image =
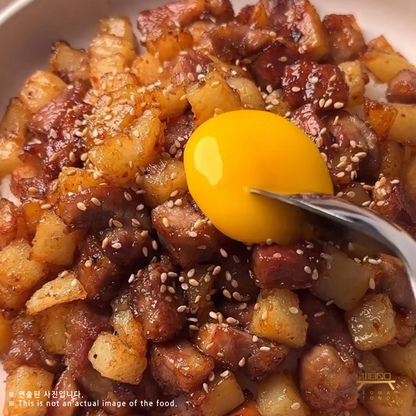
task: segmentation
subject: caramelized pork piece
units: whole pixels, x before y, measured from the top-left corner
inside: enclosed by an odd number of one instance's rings
[[[193,344],[188,341],[179,341],[173,343],[161,345],[154,345],[151,351],[150,366],[153,376],[163,391],[174,395],[178,395],[182,393],[189,393],[201,387],[214,368],[214,360],[200,352]]]
[[[77,397],[77,392],[79,391],[79,387],[68,370],[67,370],[62,373],[57,382],[54,388],[54,392],[51,399],[51,405],[48,410],[47,416],[74,416],[77,410],[78,405],[76,403],[87,398],[84,397],[83,399]]]
[[[416,220],[416,212],[414,200],[407,189],[407,185],[395,178],[390,178],[382,177],[375,185],[372,195],[375,203],[373,208],[381,215],[400,224],[404,228],[413,234],[416,230],[415,226]]]
[[[251,74],[256,82],[262,89],[266,89],[270,85],[273,90],[280,88],[282,84],[282,78],[284,74],[284,66],[293,64],[302,57],[298,52],[298,51],[291,48],[283,43],[277,42],[261,51],[252,63],[248,67]]]
[[[323,23],[328,38],[331,55],[330,63],[337,65],[343,62],[356,60],[366,49],[364,38],[360,28],[357,23],[356,18],[352,15],[340,15],[332,14],[327,16],[323,19]]]
[[[136,228],[142,230],[149,230],[151,226],[149,213],[143,205],[143,200],[142,196],[118,187],[106,186],[96,186],[82,192],[63,197],[60,203],[60,215],[65,224],[72,228],[104,229],[110,226],[121,228],[132,225]],[[111,219],[113,224],[108,225]]]
[[[210,70],[212,68],[213,62],[210,58],[201,52],[190,50],[188,50],[186,54],[179,54],[171,63],[169,69],[169,80],[175,85],[187,85],[198,79],[198,76],[205,76]],[[165,140],[168,140],[167,136]],[[167,130],[166,134],[168,134]],[[168,128],[169,130],[169,123]]]
[[[334,305],[327,306],[324,302],[320,300],[308,292],[303,292],[300,296],[300,305],[301,309],[308,317],[308,338],[314,344],[328,344],[333,346],[342,356],[353,357],[357,362],[360,361],[361,353],[355,348],[348,328],[341,311]]]
[[[233,19],[234,13],[230,0],[209,0],[205,1],[199,0],[185,0],[171,3],[154,9],[144,11],[139,14],[138,21],[138,27],[144,36],[154,36],[166,30],[173,29],[178,26],[185,27],[196,21],[205,18],[213,17],[219,22],[229,21]]]
[[[261,0],[252,6],[247,6],[243,9],[238,17],[238,21],[240,22],[256,28],[270,29],[278,31],[288,24],[288,15],[294,6],[294,0]]]
[[[167,127],[165,133],[165,148],[168,153],[173,157],[180,160],[183,160],[183,153],[186,145],[188,141],[194,130],[194,116],[192,112],[189,112],[184,115],[174,118],[170,119],[167,124]]]
[[[73,308],[68,316],[67,331],[67,341],[65,350],[66,354],[67,362],[66,362],[68,369],[75,378],[82,376],[89,365],[88,354],[97,336],[102,332],[112,332],[112,327],[110,323],[110,317],[102,312],[99,312],[84,302],[78,306],[80,307]]]
[[[25,220],[20,208],[16,207],[12,202],[6,199],[2,198],[0,200],[0,250],[1,250],[10,243],[14,240],[20,238],[24,238],[27,236]]]
[[[211,38],[212,45],[215,55],[223,60],[230,61],[248,57],[255,55],[273,43],[274,37],[270,35],[269,31],[258,29],[252,29],[247,26],[241,26],[233,23],[225,26],[221,26],[212,33]]]
[[[336,153],[339,157],[341,164],[342,162],[341,157],[346,157],[346,163],[338,169],[335,165],[337,160],[336,156],[333,161],[333,168],[340,172],[345,171],[345,176],[350,176],[349,173],[359,165],[359,173],[362,178],[376,178],[378,174],[381,161],[380,150],[378,144],[379,139],[370,126],[356,115],[352,115],[345,111],[342,111],[328,118],[327,123],[328,131],[334,136],[335,149]],[[351,164],[352,170],[346,168]]]
[[[225,319],[229,317],[236,320],[235,324],[243,327],[248,328],[252,318],[254,308],[254,304],[248,305],[245,303],[238,303],[230,301],[222,303],[218,307],[219,311],[221,312]]]
[[[81,165],[80,157],[84,150],[83,131],[84,115],[88,115],[91,111],[91,107],[83,101],[84,96],[86,91],[84,85],[77,81],[74,86],[67,87],[61,94],[44,107],[34,114],[28,125],[29,129],[36,133],[42,135],[43,142],[40,144],[29,144],[24,148],[25,152],[34,152],[43,162],[43,167],[47,173],[57,176],[63,167],[76,166]]]
[[[415,302],[407,275],[402,261],[397,258],[385,254],[381,254],[380,257],[381,262],[377,270],[376,281],[376,286],[375,290],[379,293],[387,294],[395,307],[410,311],[416,314],[416,307]]]
[[[325,263],[323,259],[320,255],[323,250],[317,241],[312,243],[306,242],[299,244],[295,244],[291,246],[281,246],[277,245],[265,246],[256,246],[253,251],[253,259],[252,259],[254,279],[255,283],[262,289],[267,289],[276,288],[294,290],[302,289],[311,287],[318,278],[323,268]]]
[[[291,112],[290,121],[293,123],[308,135],[319,149],[328,149],[332,143],[332,138],[327,129],[326,126],[318,114],[318,109],[317,105],[307,104]]]
[[[341,359],[335,348],[329,345],[319,345],[314,347],[302,356],[299,370],[300,390],[303,399],[310,408],[325,416],[337,415],[355,408],[358,402],[359,394],[357,387],[357,383],[359,376],[357,369],[352,360],[347,358]]]
[[[257,408],[257,404],[256,402],[252,400],[248,400],[239,407],[229,414],[228,416],[261,416]]]
[[[107,256],[103,248],[101,239],[97,236],[93,235],[89,235],[85,240],[81,248],[81,257],[77,267],[77,276],[87,293],[88,300],[99,305],[105,305],[117,295],[121,282],[120,275],[122,271],[119,266],[113,263]]]
[[[44,347],[42,340],[42,334],[40,324],[40,319],[34,316],[29,316],[23,310],[13,323],[12,332],[12,342],[3,364],[5,371],[10,374],[17,368],[24,365],[43,368],[49,372],[57,374],[63,370],[63,365],[61,357],[48,353]]]
[[[114,416],[124,416],[131,413],[132,409],[129,404],[130,402],[134,402],[136,395],[134,390],[134,386],[115,382],[102,376],[88,363],[82,376],[78,377],[76,381],[80,386],[82,391],[85,392],[90,400],[97,400],[105,411]],[[126,406],[117,405],[117,402],[122,402],[126,401]]]
[[[176,195],[175,200],[181,199],[181,205],[172,204],[170,200],[152,210],[152,223],[157,232],[162,245],[166,248],[172,259],[182,267],[187,267],[194,264],[210,262],[215,255],[219,252],[222,245],[227,240],[208,220],[202,213],[188,194]]]
[[[185,299],[181,287],[175,287],[175,282],[167,275],[173,272],[173,268],[169,261],[165,258],[161,263],[151,263],[146,269],[142,270],[132,284],[130,294],[130,306],[136,320],[142,324],[146,338],[155,342],[164,342],[169,340],[181,331],[186,323],[186,316],[185,311],[178,312],[185,303]]]
[[[292,111],[304,105],[309,103],[317,105],[320,111],[327,111],[344,108],[348,103],[349,99],[349,88],[345,80],[344,74],[338,67],[327,64],[322,65],[303,60],[295,64],[286,66],[284,72],[282,83],[285,99]]]
[[[395,103],[416,104],[416,73],[410,70],[402,70],[389,82],[388,89],[386,93],[386,97],[388,101]]]
[[[259,338],[236,328],[222,324],[208,323],[199,330],[196,341],[196,345],[206,354],[210,356],[215,360],[217,364],[221,365],[232,371],[240,370],[249,378],[254,381],[263,379],[277,370],[289,351],[287,347],[279,345],[271,341]]]

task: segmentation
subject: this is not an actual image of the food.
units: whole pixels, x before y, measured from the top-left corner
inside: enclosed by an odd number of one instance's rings
[[[5,416],[152,416],[166,413],[166,406],[141,407],[140,400],[176,403],[167,413],[177,416],[411,416],[416,414],[416,308],[402,263],[356,235],[322,223],[288,224],[283,245],[278,237],[245,243],[231,239],[204,214],[209,204],[199,207],[183,162],[187,144],[195,130],[234,111],[259,111],[289,120],[308,136],[320,154],[335,195],[379,213],[416,235],[415,184],[416,68],[382,36],[366,43],[354,15],[319,16],[310,0],[261,1],[236,14],[228,0],[208,1],[186,0],[139,13],[138,25],[143,37],[136,39],[129,19],[111,16],[100,21],[98,31],[87,50],[76,50],[63,40],[53,44],[48,71],[38,70],[25,82],[17,96],[12,98],[0,125],[0,176],[8,180],[13,198],[0,200],[0,349],[7,378],[6,397],[24,392],[40,396],[36,406],[5,402]],[[389,373],[395,382],[394,394],[388,395],[388,386],[367,385],[359,391],[357,381],[371,373]],[[380,102],[366,97],[368,82],[385,84],[386,94]],[[260,152],[253,137],[253,158]],[[287,183],[298,183],[299,178],[287,177]],[[138,56],[138,42],[147,50]],[[99,406],[80,406],[98,400]],[[384,400],[372,400],[380,391]]]

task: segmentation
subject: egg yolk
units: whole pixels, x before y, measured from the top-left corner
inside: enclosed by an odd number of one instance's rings
[[[222,114],[207,121],[194,132],[186,146],[184,157],[185,170],[190,193],[203,212],[221,232],[233,239],[249,244],[265,242],[269,240],[281,244],[290,244],[301,236],[304,212],[281,202],[251,193],[250,189],[255,188],[284,195],[304,193],[314,193],[333,194],[333,187],[328,170],[318,149],[304,132],[282,117],[264,111],[242,110]]]

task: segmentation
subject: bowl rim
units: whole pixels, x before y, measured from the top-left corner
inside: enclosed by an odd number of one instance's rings
[[[36,0],[14,0],[13,2],[0,11],[0,26],[7,22],[9,20],[26,7],[31,3],[35,1]]]

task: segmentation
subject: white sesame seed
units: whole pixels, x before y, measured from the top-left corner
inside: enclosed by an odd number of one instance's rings
[[[231,280],[231,284],[233,288],[238,288],[239,285],[237,280]]]
[[[344,103],[340,102],[336,102],[334,105],[335,110],[336,109],[340,109],[344,107]]]
[[[117,228],[122,228],[123,226],[123,224],[119,221],[114,219],[113,221],[113,225]]]
[[[367,153],[365,152],[359,152],[355,154],[355,156],[361,159],[366,157],[367,155]],[[384,177],[384,181],[383,185],[385,183],[385,179]],[[381,179],[380,182],[382,182]]]
[[[190,279],[189,282],[190,285],[194,287],[195,287],[199,286],[199,282],[198,281],[194,279]]]
[[[293,314],[297,314],[299,311],[299,309],[295,307],[290,307],[289,310],[289,312]]]
[[[177,312],[181,313],[186,311],[187,307],[186,305],[182,305],[177,308]]]
[[[393,180],[392,179],[390,183],[394,185],[397,184],[401,183],[400,182],[400,180],[396,179]]]
[[[152,242],[152,246],[153,250],[157,251],[158,249],[158,244],[156,240],[153,240]]]
[[[108,246],[109,242],[109,238],[107,237],[105,237],[102,243],[102,248],[104,249]]]
[[[169,222],[167,218],[165,216],[162,220],[164,226],[167,228],[169,227]]]
[[[198,219],[195,223],[193,227],[196,230],[202,227],[203,223],[204,222],[200,219]]]
[[[84,213],[87,209],[86,205],[84,203],[80,202],[77,203],[77,207],[80,211],[84,211]]]
[[[216,313],[212,311],[209,312],[209,317],[215,320],[219,319],[218,318],[218,317],[217,313]]]
[[[253,334],[252,340],[255,344],[258,340],[259,339],[258,336],[254,335]]]
[[[221,271],[221,266],[217,265],[219,266],[215,266],[212,272],[212,274],[213,276],[218,275]]]
[[[321,311],[314,314],[315,319],[316,318],[318,318],[324,316],[326,312],[325,311]]]
[[[228,370],[225,371],[221,373],[220,372],[220,376],[224,378],[229,376],[230,375],[230,371]]]
[[[240,367],[244,367],[246,363],[246,358],[244,357],[238,362],[238,366]]]
[[[265,352],[269,352],[271,349],[272,348],[265,346],[263,346],[259,348],[259,350]]]
[[[293,87],[292,87],[291,91],[297,93],[295,92],[300,92],[301,90],[299,87],[295,86]]]
[[[315,281],[319,279],[319,274],[317,269],[314,269],[312,273],[312,280],[314,280]]]
[[[242,298],[240,293],[236,292],[235,291],[232,295],[233,298],[238,301],[242,301]]]
[[[193,231],[191,231],[187,234],[192,238],[196,238],[198,236],[197,232]]]
[[[299,410],[301,406],[300,403],[296,402],[292,404],[291,407],[292,410]]]
[[[224,289],[223,292],[222,292],[225,297],[229,299],[232,299],[231,293],[226,289]]]
[[[229,257],[228,256],[228,253],[226,252],[227,251],[221,248],[220,251],[221,256],[225,258]]]
[[[372,290],[374,290],[376,286],[375,281],[375,279],[374,278],[370,278],[369,283],[369,288]]]
[[[148,249],[147,247],[143,247],[142,250],[143,255],[146,257],[148,257]]]
[[[130,284],[134,281],[134,276],[135,278],[134,274],[131,274],[128,280],[129,285]]]
[[[303,255],[304,253],[304,251],[300,249],[297,249],[296,252],[298,255]]]
[[[189,278],[192,278],[195,274],[196,270],[193,268],[194,269],[190,269],[187,273],[187,277]]]
[[[310,267],[309,266],[305,266],[304,269],[305,273],[310,274],[312,273],[312,271]]]
[[[313,78],[312,76],[309,80],[309,81],[311,84],[315,84],[319,82],[319,78],[315,76]]]
[[[112,248],[116,249],[120,249],[122,247],[121,243],[114,243],[113,245],[112,243]]]
[[[85,266],[85,267],[89,268],[92,267],[93,262],[91,261],[93,260],[90,259],[86,260],[84,264]]]
[[[319,102],[319,107],[323,108],[325,104],[325,99],[320,99]]]
[[[43,204],[42,206],[41,204],[41,209],[44,210],[48,210],[53,207],[52,206],[51,204]]]
[[[195,325],[189,325],[189,329],[191,330],[198,331],[199,329],[199,327]]]
[[[331,99],[329,99],[325,102],[324,107],[324,108],[328,108],[333,104],[333,100]]]
[[[101,202],[95,197],[92,197],[91,200],[92,203],[97,206],[101,206]]]

